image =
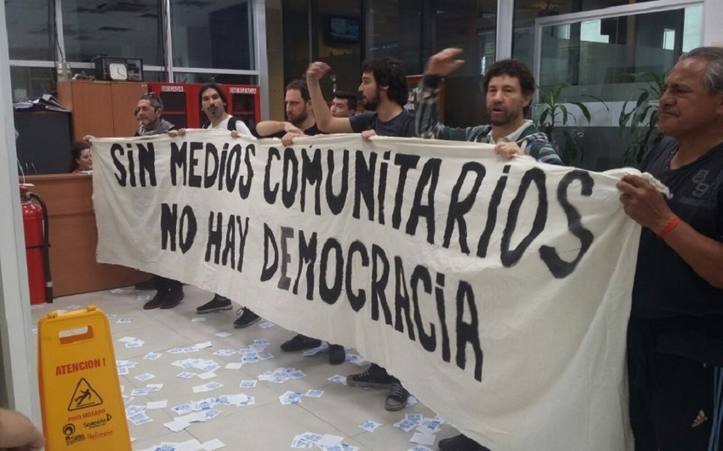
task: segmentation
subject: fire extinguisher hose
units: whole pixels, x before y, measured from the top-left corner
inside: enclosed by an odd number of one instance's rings
[[[43,219],[43,242],[41,246],[43,249],[43,260],[45,276],[45,303],[53,303],[53,285],[51,271],[49,251],[50,244],[49,237],[49,223],[47,206],[41,197],[35,193],[29,192],[27,195],[28,200],[34,200],[41,206]]]

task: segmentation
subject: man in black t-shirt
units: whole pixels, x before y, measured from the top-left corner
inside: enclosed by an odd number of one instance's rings
[[[414,115],[402,107],[407,102],[408,90],[402,62],[389,58],[364,62],[359,90],[362,103],[366,111],[347,118],[333,117],[321,91],[319,80],[332,68],[324,62],[313,62],[307,70],[307,81],[317,125],[323,133],[360,133],[367,138],[374,135],[404,137],[415,137]]]
[[[305,80],[297,79],[289,83],[285,89],[285,112],[287,121],[263,121],[257,124],[256,130],[259,137],[274,137],[281,138],[284,145],[291,145],[294,137],[305,136],[311,136],[321,133],[316,125],[315,118],[312,107],[308,88]]]
[[[643,226],[640,242],[633,295],[633,305],[628,333],[628,347],[630,394],[630,413],[637,451],[704,450],[722,450],[720,436],[723,413],[723,218],[723,48],[703,47],[684,54],[668,75],[658,110],[658,129],[672,139],[665,139],[645,157],[641,170],[649,172],[669,188],[672,196],[666,200],[644,177],[626,175],[618,185],[625,212]]]
[[[415,137],[414,115],[402,107],[408,100],[408,91],[403,62],[390,58],[369,61],[364,63],[359,88],[360,96],[366,111],[348,118],[333,117],[321,91],[319,80],[330,70],[330,66],[322,62],[312,62],[308,68],[306,76],[317,126],[323,133],[361,133],[366,140],[374,135],[404,137]],[[371,388],[389,388],[385,404],[386,410],[393,411],[401,410],[406,406],[409,394],[398,379],[388,374],[386,370],[373,363],[365,372],[348,376],[347,385]]]
[[[320,130],[316,127],[314,114],[312,109],[308,87],[304,80],[298,79],[287,84],[285,91],[285,112],[287,121],[263,121],[258,124],[256,130],[260,137],[274,137],[282,139],[282,143],[288,146],[292,145],[295,137],[320,135]],[[281,349],[286,352],[292,352],[315,348],[321,346],[321,340],[300,334],[296,334],[295,336],[281,344]],[[329,344],[329,363],[334,364],[344,363],[346,354],[343,346],[335,344]]]

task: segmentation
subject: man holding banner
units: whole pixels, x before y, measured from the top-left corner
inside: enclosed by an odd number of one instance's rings
[[[219,85],[212,83],[201,85],[199,102],[205,117],[203,129],[228,130],[234,135],[253,136],[250,130],[242,120],[227,113],[228,100]],[[213,299],[196,308],[198,314],[208,313],[221,310],[227,310],[232,308],[232,303],[230,299],[215,292]],[[237,318],[233,321],[236,328],[245,328],[262,319],[248,308],[243,307],[238,310]]]
[[[163,134],[175,130],[175,126],[168,121],[162,118],[163,106],[162,100],[155,94],[149,93],[141,96],[134,111],[134,114],[138,122],[139,126],[134,136],[149,136]],[[183,284],[179,281],[156,275],[155,274],[151,280],[150,286],[157,290],[155,296],[143,305],[143,309],[147,310],[159,308],[164,309],[169,309],[178,305],[184,299]],[[144,283],[136,284],[136,288],[145,289]]]
[[[454,48],[448,48],[430,57],[421,85],[421,91],[415,106],[417,132],[420,136],[431,138],[481,142],[495,144],[495,152],[505,158],[511,158],[518,154],[526,153],[543,162],[554,164],[562,164],[561,160],[545,134],[537,130],[530,120],[525,120],[524,115],[529,109],[534,91],[534,78],[531,73],[523,64],[513,60],[501,60],[492,65],[485,76],[484,83],[487,110],[490,114],[491,124],[465,128],[454,128],[438,123],[436,109],[439,81],[462,65],[464,61],[455,58],[462,50]],[[439,441],[440,451],[474,451],[487,449],[463,434]]]
[[[403,137],[415,137],[413,114],[402,108],[407,100],[408,89],[402,62],[391,58],[385,58],[364,63],[359,88],[365,112],[349,117],[334,117],[323,96],[318,80],[331,70],[330,66],[322,62],[312,62],[307,71],[307,79],[317,124],[321,131],[327,133],[361,133],[367,137],[373,135]]]
[[[408,87],[406,82],[404,66],[401,61],[390,58],[366,61],[363,66],[359,89],[366,112],[349,117],[334,117],[322,94],[319,80],[332,68],[324,62],[312,62],[307,70],[307,79],[315,115],[320,130],[326,133],[361,133],[363,137],[368,138],[374,135],[402,137],[416,137],[414,129],[414,115],[403,108],[408,96]],[[369,388],[390,388],[385,403],[385,409],[389,411],[397,411],[406,407],[409,393],[397,378],[389,375],[385,369],[374,363],[365,371],[347,378],[348,385]]]
[[[462,51],[457,48],[448,48],[430,57],[421,85],[421,92],[416,98],[416,130],[419,137],[480,142],[494,144],[496,153],[509,158],[516,154],[527,154],[544,163],[561,164],[563,163],[546,135],[535,127],[531,120],[525,120],[525,114],[529,109],[533,98],[535,87],[534,77],[524,64],[511,59],[499,61],[492,65],[485,75],[484,86],[486,109],[490,116],[490,124],[464,128],[454,128],[438,123],[436,108],[439,81],[463,64],[463,60],[455,59]]]
[[[285,89],[285,107],[286,121],[277,121],[267,120],[259,122],[256,128],[257,134],[261,137],[276,137],[281,139],[284,145],[291,145],[294,137],[307,136],[312,136],[320,133],[318,127],[317,129],[307,85],[304,80],[298,79],[289,83]]]
[[[321,133],[317,128],[310,98],[308,87],[305,81],[298,78],[287,85],[285,91],[285,112],[287,121],[262,121],[257,126],[257,133],[262,137],[276,137],[281,139],[283,144],[288,146],[293,145],[293,137],[312,136]],[[281,350],[287,352],[293,352],[320,347],[322,340],[298,334],[281,344]],[[329,344],[328,358],[331,364],[342,364],[345,360],[346,354],[343,346],[336,344]]]
[[[683,55],[668,75],[658,110],[657,129],[675,140],[665,139],[645,156],[641,169],[649,172],[668,187],[672,194],[667,200],[643,177],[626,174],[618,184],[625,212],[642,226],[633,297],[633,305],[628,334],[628,349],[631,421],[638,451],[699,450],[717,451],[722,449],[720,436],[723,413],[723,238],[723,48],[701,47]]]

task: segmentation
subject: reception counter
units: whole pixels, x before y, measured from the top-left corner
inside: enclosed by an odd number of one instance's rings
[[[131,285],[150,277],[145,273],[117,265],[100,264],[96,262],[97,231],[92,201],[92,179],[91,175],[57,174],[29,176],[24,181],[36,185],[28,190],[38,194],[46,202],[49,219],[50,261],[55,297],[102,290]]]

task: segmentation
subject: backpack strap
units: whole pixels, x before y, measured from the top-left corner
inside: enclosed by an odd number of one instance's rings
[[[239,119],[237,117],[231,116],[228,121],[227,125],[227,129],[231,131],[237,130],[236,129],[236,124]]]

